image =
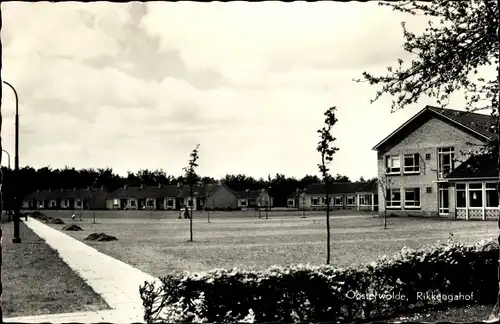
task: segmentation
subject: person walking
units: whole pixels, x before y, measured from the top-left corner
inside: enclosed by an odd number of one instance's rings
[[[184,207],[184,217],[185,219],[189,219],[190,217],[188,207],[186,204]]]

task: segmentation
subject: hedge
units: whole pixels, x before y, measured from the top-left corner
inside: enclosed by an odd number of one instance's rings
[[[300,265],[284,267],[274,266],[264,271],[240,271],[236,269],[218,269],[203,273],[172,274],[160,279],[161,285],[157,287],[152,283],[146,282],[139,288],[145,311],[145,319],[148,323],[159,322],[216,322],[220,323],[239,322],[336,322],[341,323],[390,317],[411,310],[421,310],[429,307],[471,304],[487,304],[495,302],[497,291],[497,272],[498,246],[493,240],[467,245],[450,240],[446,243],[413,250],[405,247],[394,257],[383,257],[375,262],[358,267],[338,268],[331,266]]]

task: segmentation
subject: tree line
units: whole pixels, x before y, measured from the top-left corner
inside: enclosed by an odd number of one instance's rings
[[[46,167],[36,169],[29,166],[20,168],[18,177],[13,170],[2,166],[3,178],[3,196],[5,204],[10,204],[14,195],[15,185],[20,184],[19,189],[21,198],[37,190],[56,189],[65,189],[95,187],[103,187],[110,192],[124,186],[137,186],[176,185],[180,183],[187,184],[186,175],[176,176],[170,175],[162,170],[140,170],[136,172],[128,172],[126,176],[122,176],[114,172],[111,168],[85,169],[76,169],[72,167],[66,167],[61,169]],[[315,175],[307,175],[299,179],[281,174],[277,174],[273,177],[261,178],[257,179],[243,174],[232,175],[228,174],[221,179],[197,176],[196,182],[208,184],[221,183],[236,191],[267,189],[273,197],[276,205],[285,205],[287,196],[294,192],[298,188],[303,188],[310,184],[323,181]],[[332,179],[337,182],[352,182],[349,177],[339,174]],[[366,181],[361,178],[356,181]]]

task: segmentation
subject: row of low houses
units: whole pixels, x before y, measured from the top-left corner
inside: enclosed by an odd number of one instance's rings
[[[122,210],[179,210],[186,206],[194,210],[209,209],[229,210],[261,208],[270,209],[274,207],[274,200],[265,189],[255,190],[235,191],[222,184],[194,187],[192,200],[189,186],[168,185],[131,187],[125,186],[109,193],[103,188],[92,190],[88,189],[44,190],[35,192],[24,198],[23,208],[28,209],[95,209]],[[377,211],[377,202],[376,181],[366,183],[332,183],[330,205],[334,209],[351,209]],[[326,208],[324,186],[320,184],[313,184],[299,191],[301,195],[296,194],[288,198],[287,207],[291,209],[306,210],[317,210]]]

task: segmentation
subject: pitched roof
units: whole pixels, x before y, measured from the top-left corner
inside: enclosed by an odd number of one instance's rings
[[[260,193],[261,193],[262,189],[260,190],[251,190],[237,191],[236,193],[239,198],[255,198],[259,197]]]
[[[481,155],[475,155],[471,157],[460,165],[445,178],[450,179],[456,179],[479,178],[499,178],[499,174],[497,170],[497,161],[492,155],[488,154]]]
[[[358,190],[357,192],[377,193],[378,191],[378,183],[376,179],[372,179],[374,180],[371,180]]]
[[[36,191],[24,197],[24,200],[49,200],[68,199],[91,198],[93,193],[90,189],[78,189],[66,189],[46,190],[42,190]],[[107,194],[106,190],[102,188],[98,189],[100,190],[95,191],[99,193]]]
[[[410,128],[412,124],[417,122],[419,118],[429,113],[436,117],[446,120],[486,140],[492,139],[495,134],[492,130],[491,126],[492,120],[490,115],[488,115],[470,112],[450,109],[439,108],[431,106],[427,106],[411,118],[372,148],[376,150],[381,146],[393,138],[401,138],[400,134],[405,130]]]
[[[160,198],[183,197],[190,195],[190,189],[189,185],[163,185],[161,186],[125,187],[120,188],[110,193],[107,197],[110,198],[120,198],[131,197],[140,199],[147,198]],[[215,184],[212,185],[206,184],[203,186],[193,186],[193,192],[194,196],[212,195],[221,185]]]
[[[329,194],[346,194],[355,193],[362,187],[366,186],[367,182],[332,182],[329,187]],[[311,184],[306,187],[306,195],[325,195],[325,187],[323,183],[318,183],[316,184]]]

